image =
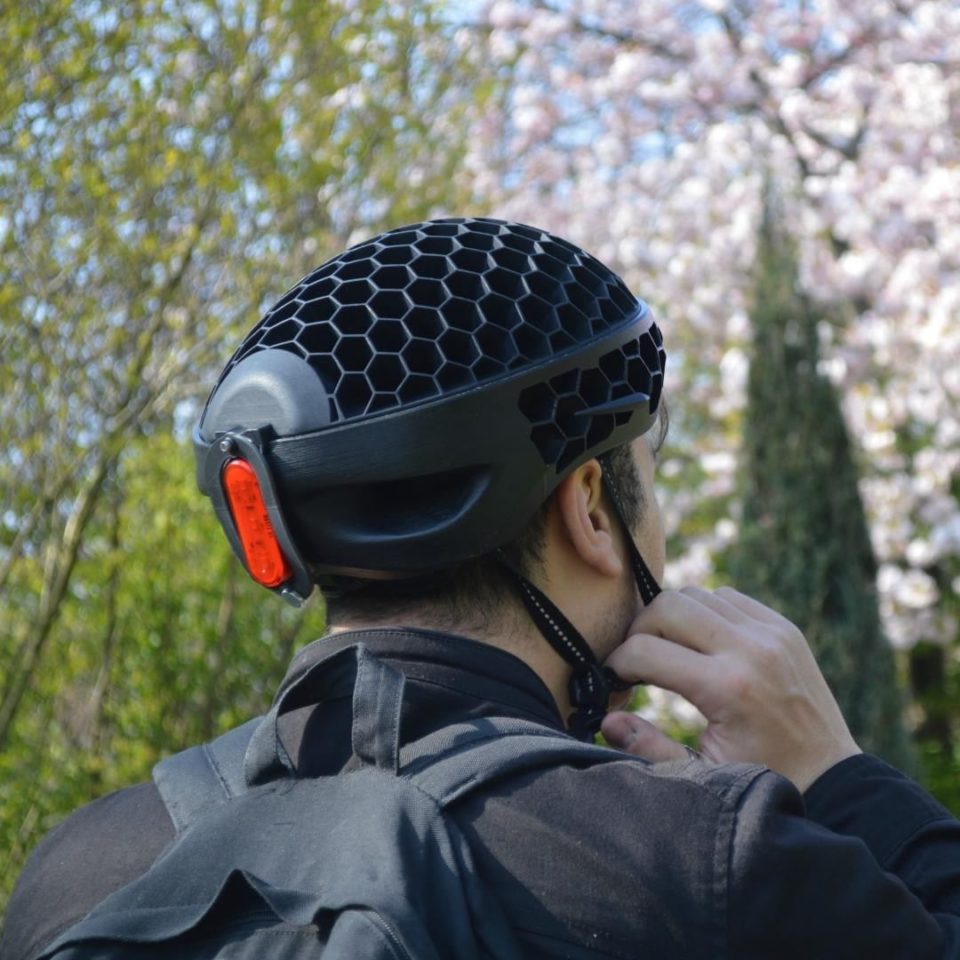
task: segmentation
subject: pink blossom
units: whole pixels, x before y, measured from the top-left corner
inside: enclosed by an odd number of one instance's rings
[[[937,557],[960,564],[960,509],[952,479],[960,468],[960,27],[960,5],[934,0],[820,0],[798,12],[773,0],[759,0],[725,25],[726,0],[701,0],[695,25],[688,6],[662,0],[572,0],[549,10],[535,0],[497,0],[486,7],[492,60],[507,63],[521,49],[510,110],[481,118],[464,167],[487,211],[556,229],[612,263],[658,311],[671,349],[668,389],[698,408],[704,432],[678,431],[673,442],[683,455],[715,463],[718,455],[735,456],[744,397],[743,366],[754,245],[764,181],[772,175],[783,196],[784,218],[797,240],[802,285],[819,301],[856,304],[858,311],[823,337],[823,371],[841,386],[851,433],[864,452],[863,490],[876,549],[885,565],[922,574],[922,544],[936,544]],[[922,578],[893,581],[889,574],[879,587],[891,639],[903,645],[950,627],[940,597],[919,588]],[[672,532],[686,550],[671,568],[681,581],[706,582],[713,576],[712,552],[724,546],[714,534],[688,533],[684,518],[701,503],[698,497],[676,496],[668,508]],[[896,441],[902,432],[923,431],[928,447],[905,455]],[[730,495],[727,470],[712,478],[720,502]]]

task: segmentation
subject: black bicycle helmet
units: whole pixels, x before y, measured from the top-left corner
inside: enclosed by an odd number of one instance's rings
[[[654,422],[661,392],[665,358],[659,331],[647,306],[634,297],[616,274],[576,246],[534,227],[489,219],[451,218],[401,227],[361,243],[322,265],[285,294],[243,340],[212,391],[194,434],[200,488],[211,498],[232,546],[257,581],[299,603],[317,583],[335,589],[339,577],[363,577],[365,572],[417,577],[493,551],[516,538],[563,477],[584,461],[644,433]]]

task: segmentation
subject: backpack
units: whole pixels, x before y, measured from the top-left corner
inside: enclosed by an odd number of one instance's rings
[[[457,801],[509,774],[562,764],[584,766],[624,758],[619,752],[586,744],[551,729],[525,721],[489,717],[447,727],[399,750],[399,723],[405,677],[358,643],[311,665],[282,692],[269,713],[212,741],[163,760],[153,775],[176,828],[176,837],[145,874],[106,898],[83,919],[58,937],[37,960],[190,958],[368,960],[445,960],[449,958],[514,960],[523,954],[496,898],[479,882],[466,838],[443,812]],[[355,759],[339,775],[300,779],[279,739],[276,722],[282,713],[350,692],[353,698],[352,743]]]

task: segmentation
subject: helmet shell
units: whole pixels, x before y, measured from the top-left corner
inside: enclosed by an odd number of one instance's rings
[[[644,433],[654,420],[661,393],[665,358],[660,334],[646,305],[633,296],[618,276],[581,249],[536,227],[487,219],[454,218],[411,225],[374,237],[320,266],[284,295],[244,339],[215,386],[194,435],[199,462],[226,431],[259,430],[288,533],[306,562],[319,574],[371,570],[417,575],[483,554],[514,539],[564,476],[585,460]],[[209,471],[200,470],[201,485],[209,494]]]

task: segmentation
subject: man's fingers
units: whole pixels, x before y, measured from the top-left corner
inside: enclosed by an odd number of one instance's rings
[[[605,738],[611,745],[631,754],[653,762],[682,759],[688,755],[685,747],[668,737],[652,724],[633,714],[620,712],[610,714],[605,717],[601,730]]]
[[[628,637],[625,642],[615,649],[604,665],[610,668],[623,680],[650,684],[678,693],[696,705],[710,680],[712,667],[711,660],[708,656],[674,642],[652,634],[638,633]]]
[[[664,591],[639,613],[630,629],[630,633],[654,634],[695,651],[706,653],[712,652],[725,646],[724,635],[729,633],[732,625],[724,616],[690,596],[674,591]]]
[[[732,603],[721,594],[712,592],[698,587],[683,587],[679,592],[684,596],[708,608],[722,617],[729,622],[740,626],[750,624],[754,618]]]
[[[755,620],[767,623],[783,623],[786,619],[782,615],[756,600],[742,593],[731,587],[726,586],[720,588],[715,592],[716,596]]]

